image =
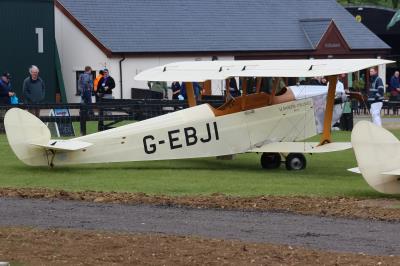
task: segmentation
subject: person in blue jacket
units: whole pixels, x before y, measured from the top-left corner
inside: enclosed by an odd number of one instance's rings
[[[11,76],[10,74],[6,72],[0,77],[0,106],[3,105],[9,105],[10,103],[10,99],[14,94],[14,92],[12,92],[11,80]],[[5,108],[0,108],[0,118],[4,118],[5,113],[7,109]],[[3,122],[0,122],[0,132],[4,132],[4,126]]]
[[[3,73],[0,79],[0,103],[1,105],[5,105],[10,104],[10,96],[11,98],[14,94],[15,95],[13,91],[12,93],[11,77],[10,73],[6,72],[4,73]]]
[[[375,68],[370,68],[370,76],[371,86],[369,90],[368,97],[368,102],[370,105],[370,113],[372,117],[372,122],[378,126],[382,126],[381,117],[381,110],[383,105],[384,95],[384,85],[382,80],[378,75],[377,69]]]
[[[391,77],[389,85],[390,92],[393,100],[400,100],[400,82],[399,71],[395,71],[393,76]]]

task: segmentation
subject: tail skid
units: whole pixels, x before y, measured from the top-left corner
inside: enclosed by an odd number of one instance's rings
[[[354,128],[351,135],[351,142],[357,159],[359,170],[364,178],[370,186],[381,193],[394,194],[400,194],[400,142],[392,133],[367,121],[360,121]]]

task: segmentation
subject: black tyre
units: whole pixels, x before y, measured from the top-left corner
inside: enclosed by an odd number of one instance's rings
[[[279,167],[281,163],[281,157],[279,153],[263,153],[260,160],[262,168],[267,169],[274,169],[279,168]]]
[[[304,155],[300,153],[290,153],[286,158],[285,164],[287,170],[302,170],[306,168],[306,159]]]

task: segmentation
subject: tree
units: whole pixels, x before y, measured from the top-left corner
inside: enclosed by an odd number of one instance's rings
[[[390,7],[396,9],[400,6],[399,5],[400,0],[338,0],[338,2],[344,5],[374,5],[379,6]]]

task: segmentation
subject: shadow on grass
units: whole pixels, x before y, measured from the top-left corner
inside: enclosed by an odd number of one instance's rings
[[[12,167],[17,170],[27,172],[48,171],[52,171],[56,172],[61,171],[70,172],[90,170],[112,171],[119,170],[236,170],[259,171],[264,171],[258,164],[244,163],[240,161],[220,161],[212,158],[208,159],[200,158],[202,159],[183,159],[179,160],[151,161],[133,162],[111,163],[84,164],[57,166],[57,165],[53,168],[45,166],[33,167],[21,164]]]
[[[21,173],[22,172],[30,173],[51,172],[57,173],[61,172],[68,173],[73,173],[77,172],[81,173],[89,171],[101,171],[136,170],[140,171],[145,170],[153,171],[158,170],[191,171],[189,170],[222,171],[243,171],[255,173],[265,173],[266,175],[275,174],[295,175],[301,177],[321,177],[321,175],[328,178],[339,173],[341,177],[352,177],[357,175],[349,173],[343,168],[339,166],[323,167],[316,165],[300,171],[287,171],[283,163],[278,169],[268,169],[270,170],[262,169],[258,162],[259,158],[242,158],[235,160],[226,161],[213,158],[196,158],[194,159],[184,159],[176,160],[154,161],[131,162],[113,163],[105,163],[56,166],[53,168],[45,166],[35,167],[29,166],[22,164],[16,164],[11,167]]]

